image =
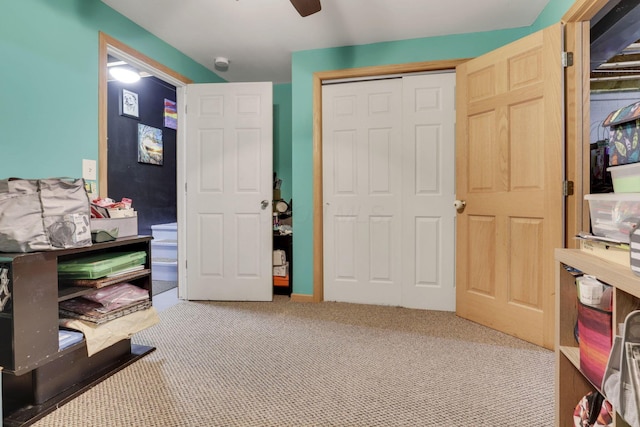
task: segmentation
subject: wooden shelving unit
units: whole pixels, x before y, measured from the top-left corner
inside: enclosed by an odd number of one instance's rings
[[[104,280],[101,285],[108,286],[126,281],[149,291],[151,299],[151,236],[120,238],[115,241],[95,244],[89,247],[19,254],[0,253],[0,268],[9,274],[9,299],[0,308],[0,388],[2,392],[0,418],[0,424],[9,427],[29,425],[99,382],[151,352],[155,348],[132,344],[130,339],[125,339],[89,357],[84,340],[60,351],[58,337],[58,302],[83,295],[96,289],[88,286],[75,286],[58,279],[58,262],[96,254],[107,254],[123,251],[145,251],[147,255],[144,270]]]
[[[576,249],[555,249],[556,269],[556,376],[555,381],[556,427],[573,426],[573,411],[582,396],[593,390],[599,390],[600,386],[591,383],[580,371],[580,352],[574,334],[578,311],[577,306],[577,289],[575,283],[576,274],[568,271],[564,266],[569,266],[583,273],[595,276],[601,281],[613,287],[613,328],[612,335],[616,336],[619,323],[623,323],[626,316],[629,312],[640,308],[640,277],[635,275],[628,267],[616,264]],[[616,413],[614,427],[628,427],[627,423]]]

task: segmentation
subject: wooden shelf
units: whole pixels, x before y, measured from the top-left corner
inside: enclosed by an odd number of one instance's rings
[[[594,275],[600,280],[615,287],[620,290],[635,297],[640,298],[640,276],[635,275],[630,268],[611,262],[577,249],[556,249],[556,260],[564,264],[575,268],[586,274]]]
[[[117,276],[91,280],[59,280],[58,302],[82,296],[97,289],[127,281],[131,281],[142,278],[147,278],[151,272],[150,268],[137,271]]]
[[[563,346],[559,348],[560,352],[564,354],[571,363],[578,369],[579,369],[580,365],[580,352],[579,347],[573,347]]]
[[[556,267],[556,373],[555,378],[556,426],[566,426],[573,425],[573,411],[581,397],[589,392],[599,390],[600,385],[594,385],[580,370],[580,351],[574,336],[574,330],[577,320],[577,291],[575,281],[576,274],[566,270],[564,266],[569,266],[586,274],[592,275],[614,288],[613,299],[613,315],[612,336],[616,335],[618,323],[622,323],[628,313],[640,307],[640,276],[635,275],[630,268],[606,260],[577,249],[555,249]],[[614,427],[626,427],[627,423],[616,412]]]

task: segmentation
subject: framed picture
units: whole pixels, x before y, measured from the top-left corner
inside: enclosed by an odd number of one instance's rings
[[[122,89],[121,97],[120,102],[120,115],[132,118],[139,119],[139,111],[138,94],[128,90]]]
[[[142,124],[138,124],[138,162],[157,165],[163,165],[163,151],[162,130],[157,128]]]
[[[173,129],[177,129],[177,103],[174,101],[168,99],[164,99],[164,126]]]

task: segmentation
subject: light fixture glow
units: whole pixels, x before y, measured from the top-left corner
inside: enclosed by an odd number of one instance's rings
[[[132,83],[136,82],[140,80],[140,74],[134,70],[130,68],[117,66],[118,67],[110,67],[109,70],[110,75],[119,81],[126,83]]]

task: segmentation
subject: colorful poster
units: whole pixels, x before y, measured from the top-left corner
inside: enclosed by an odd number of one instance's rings
[[[164,99],[164,126],[173,129],[177,129],[177,103],[168,99]]]

